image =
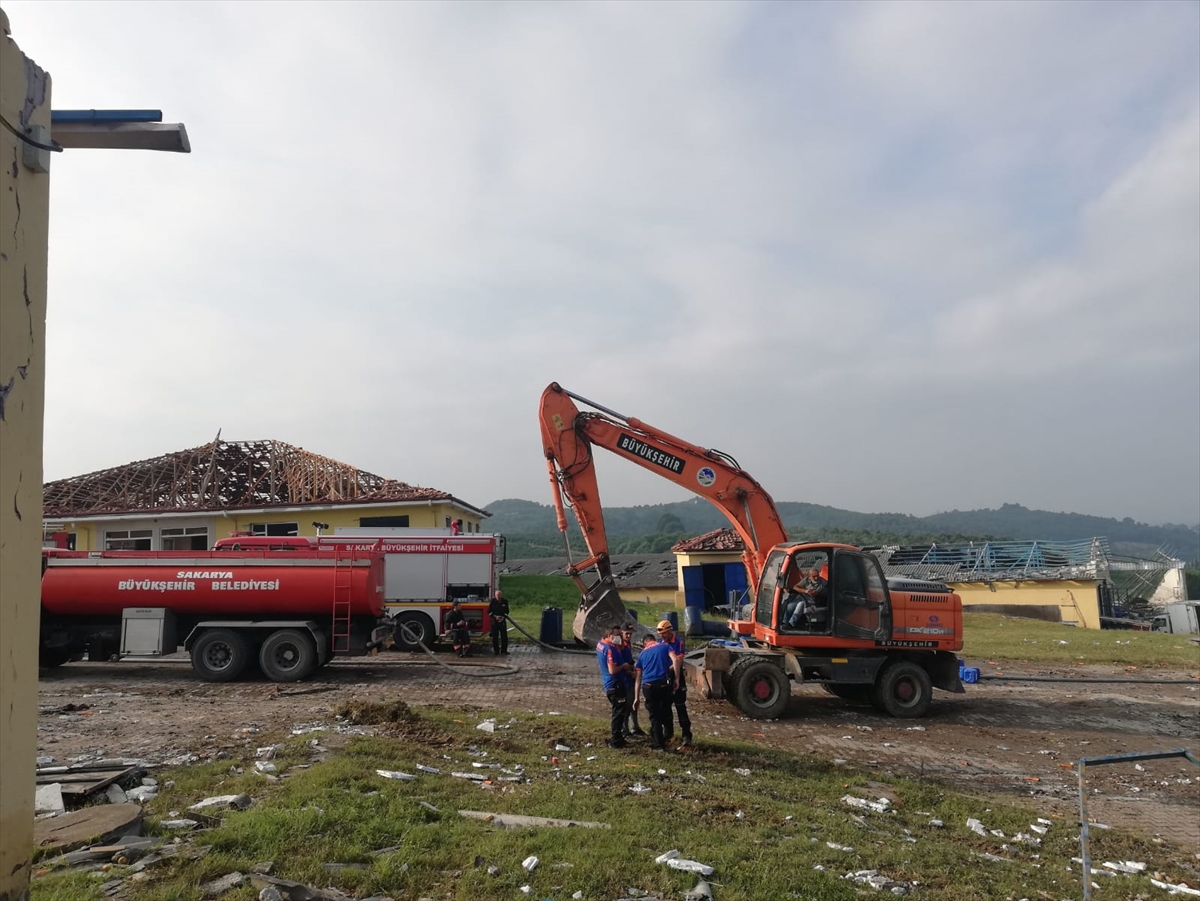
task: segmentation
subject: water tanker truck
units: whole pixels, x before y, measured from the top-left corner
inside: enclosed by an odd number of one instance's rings
[[[80,552],[44,549],[41,594],[40,663],[50,668],[87,655],[90,660],[169,655],[183,645],[198,676],[209,682],[231,682],[257,667],[271,681],[288,682],[305,679],[336,656],[364,654],[384,643],[392,628],[384,610],[383,556],[375,549],[329,547],[283,552],[262,550]]]

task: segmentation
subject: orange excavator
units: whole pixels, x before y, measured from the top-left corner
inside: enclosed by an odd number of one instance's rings
[[[566,533],[565,502],[572,507],[590,555],[567,568],[581,590],[581,602],[572,626],[576,639],[593,646],[610,626],[630,619],[613,578],[593,455],[598,446],[705,497],[724,513],[742,539],[748,580],[749,616],[728,622],[737,640],[716,642],[687,654],[688,676],[707,697],[728,697],[747,717],[777,719],[788,705],[792,682],[818,684],[839,698],[866,701],[894,717],[923,717],[930,707],[933,687],[962,694],[957,653],[962,647],[962,600],[943,583],[904,579],[888,581],[876,557],[850,545],[789,541],[775,504],[765,489],[726,453],[694,445],[631,417],[624,416],[552,383],[542,394],[539,417],[559,530]],[[576,402],[592,409],[582,412]]]

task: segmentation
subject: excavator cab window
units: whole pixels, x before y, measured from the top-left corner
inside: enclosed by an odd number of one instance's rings
[[[782,575],[777,628],[785,632],[817,634],[827,634],[829,630],[830,598],[829,589],[829,556],[826,550],[801,549],[794,552],[782,570]]]
[[[764,567],[758,590],[755,607],[755,623],[770,629],[773,625],[774,599],[782,572],[790,572],[794,562],[789,561],[785,552],[777,550],[771,552]]]
[[[890,615],[886,585],[876,559],[854,551],[838,550],[834,555],[833,578],[832,582],[834,619],[833,632],[840,637],[880,640],[886,638],[890,630]]]

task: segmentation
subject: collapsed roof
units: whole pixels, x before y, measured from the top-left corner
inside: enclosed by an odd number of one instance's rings
[[[218,438],[205,445],[96,472],[45,483],[43,507],[45,517],[59,518],[155,511],[183,512],[347,503],[395,503],[417,501],[451,501],[475,510],[444,491],[418,487],[383,477],[279,441],[270,440],[231,442]]]

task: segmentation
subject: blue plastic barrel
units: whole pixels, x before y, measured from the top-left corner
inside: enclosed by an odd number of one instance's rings
[[[545,644],[558,645],[562,644],[563,624],[563,612],[561,608],[555,607],[548,607],[543,609],[540,626],[539,640]]]
[[[671,610],[665,615],[665,619],[670,622],[673,630],[677,632],[679,631],[679,619],[677,610]]]

